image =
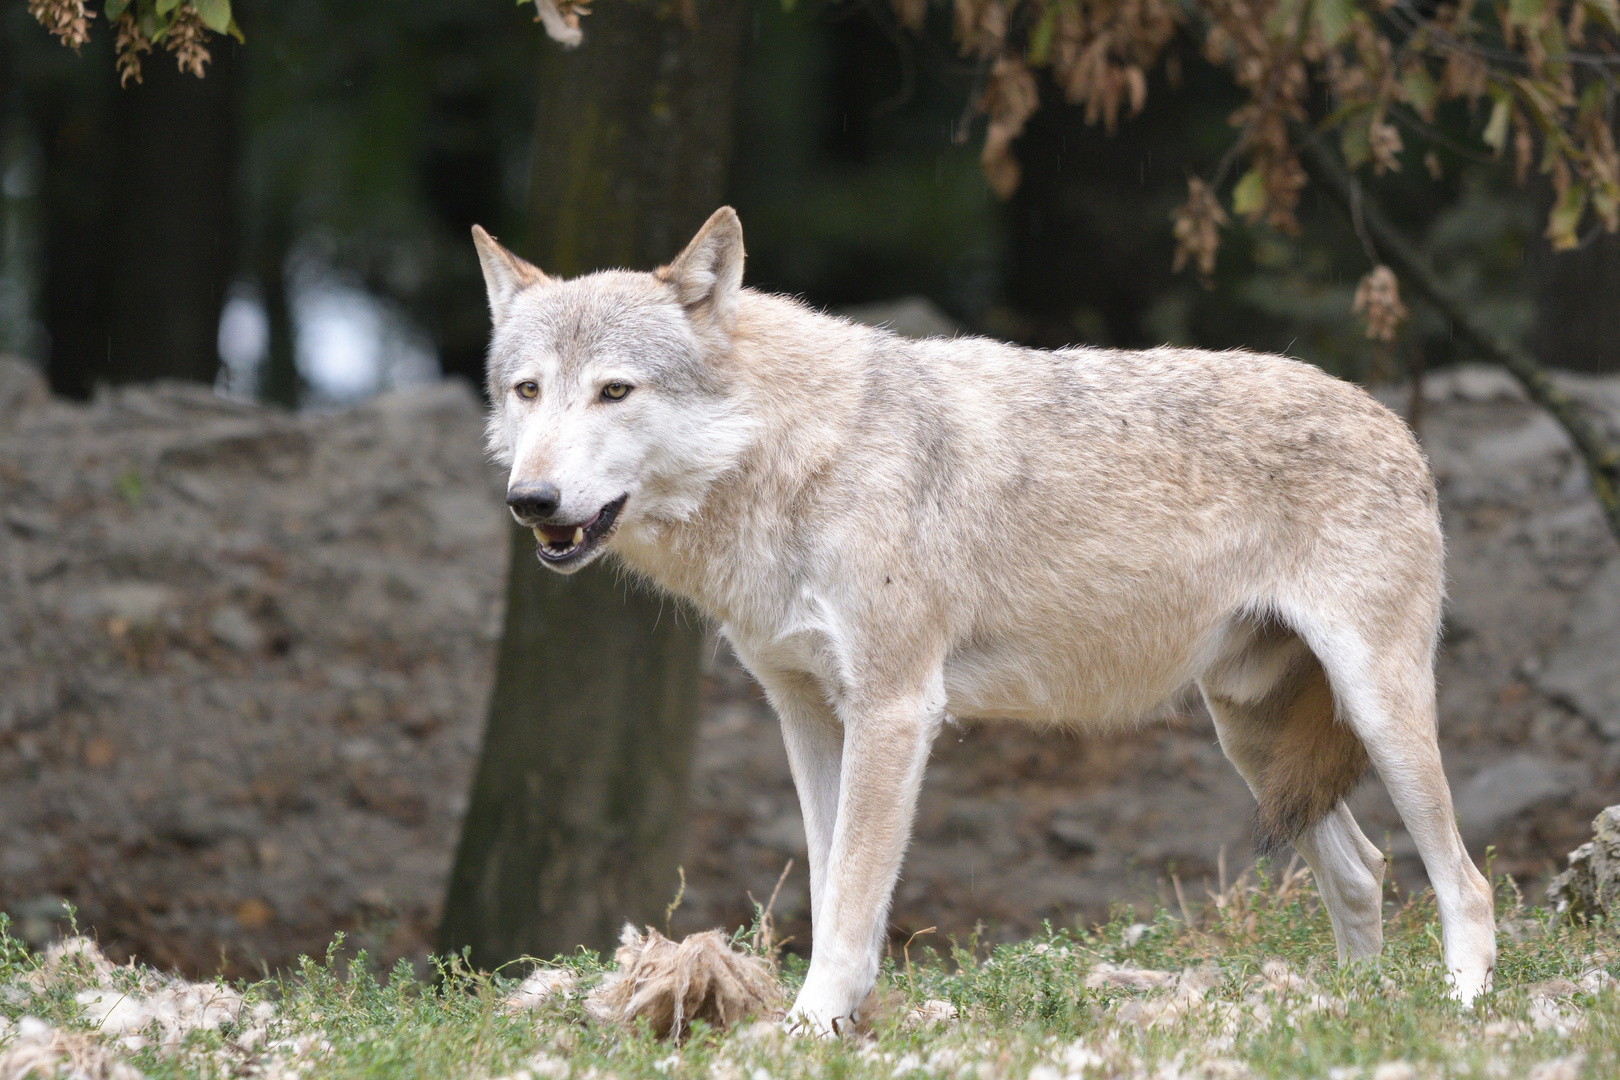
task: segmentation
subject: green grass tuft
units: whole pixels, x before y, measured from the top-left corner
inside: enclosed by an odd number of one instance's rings
[[[439,964],[435,980],[422,983],[403,962],[391,972],[372,972],[364,954],[346,955],[341,941],[285,977],[223,989],[242,996],[235,1020],[167,1040],[155,1026],[138,1034],[99,1031],[82,1010],[86,987],[115,985],[133,1000],[153,992],[161,978],[138,967],[106,973],[71,957],[48,972],[45,958],[10,937],[0,915],[0,1074],[26,1014],[64,1031],[92,1035],[147,1077],[522,1077],[538,1080],[927,1080],[1061,1080],[1094,1077],[1253,1077],[1391,1080],[1425,1077],[1572,1079],[1620,1076],[1620,949],[1607,921],[1571,926],[1524,907],[1509,881],[1498,896],[1504,924],[1494,991],[1469,1010],[1446,1000],[1434,906],[1428,895],[1388,904],[1385,953],[1377,962],[1338,967],[1329,923],[1306,873],[1267,874],[1263,868],[1217,896],[1139,924],[1125,911],[1091,931],[1051,930],[1028,942],[985,949],[972,942],[898,948],[884,968],[869,1027],[859,1036],[826,1042],[788,1036],[766,1023],[720,1032],[699,1024],[676,1046],[641,1028],[625,1029],[591,1020],[583,997],[605,972],[601,958],[585,952],[551,962],[576,974],[573,992],[520,1015],[502,1007],[518,979],[471,972],[454,959]],[[915,1024],[912,1011],[926,1001],[950,1002],[958,1017],[944,1024]],[[789,957],[781,972],[790,995],[804,976],[804,961]]]

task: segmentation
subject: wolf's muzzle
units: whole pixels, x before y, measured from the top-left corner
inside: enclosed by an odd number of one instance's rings
[[[555,513],[561,502],[561,492],[555,484],[543,483],[525,484],[509,490],[505,501],[517,518],[524,524],[532,527]]]

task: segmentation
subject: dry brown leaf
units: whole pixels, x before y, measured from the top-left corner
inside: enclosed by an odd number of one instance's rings
[[[1370,339],[1387,342],[1395,339],[1400,323],[1409,317],[1409,312],[1400,299],[1397,278],[1388,266],[1380,264],[1363,277],[1358,285],[1353,301],[1353,311],[1361,315],[1366,325],[1366,336]]]
[[[83,0],[29,0],[28,9],[31,15],[63,44],[76,51],[89,41],[88,22],[94,18],[94,13],[88,11]]]
[[[981,156],[981,166],[993,190],[1003,198],[1011,197],[1021,179],[1021,169],[1011,150],[1011,144],[1022,132],[1027,121],[1040,103],[1034,77],[1020,58],[1004,54],[997,58],[988,76],[985,90],[979,104],[980,111],[988,114],[990,119]]]
[[[1227,222],[1227,217],[1213,191],[1198,177],[1188,179],[1189,200],[1171,214],[1176,247],[1173,265],[1174,272],[1179,272],[1190,262],[1196,266],[1201,277],[1207,280],[1214,271],[1219,243],[1219,231]]]
[[[166,49],[175,55],[180,70],[202,79],[205,75],[204,66],[211,61],[211,54],[205,44],[208,32],[196,10],[189,4],[182,4],[175,10],[175,16],[167,34],[163,39]]]

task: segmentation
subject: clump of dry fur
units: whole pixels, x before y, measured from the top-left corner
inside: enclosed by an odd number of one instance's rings
[[[92,1035],[62,1031],[35,1017],[23,1017],[15,1026],[0,1016],[0,1042],[5,1046],[0,1052],[0,1080],[25,1080],[63,1077],[67,1080],[140,1080],[143,1074],[127,1063],[119,1060]]]
[[[586,1009],[596,1019],[628,1024],[642,1017],[663,1037],[677,1038],[698,1018],[716,1027],[726,1027],[753,1016],[775,1014],[781,1003],[780,988],[770,967],[760,958],[735,950],[719,930],[692,934],[677,944],[649,927],[644,934],[626,923],[616,955],[618,970],[609,974],[587,1000]]]

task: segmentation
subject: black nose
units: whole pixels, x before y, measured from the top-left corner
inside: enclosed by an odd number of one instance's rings
[[[506,499],[508,506],[521,517],[529,519],[542,519],[551,516],[560,507],[561,493],[554,484],[546,483],[524,485],[509,490]]]

